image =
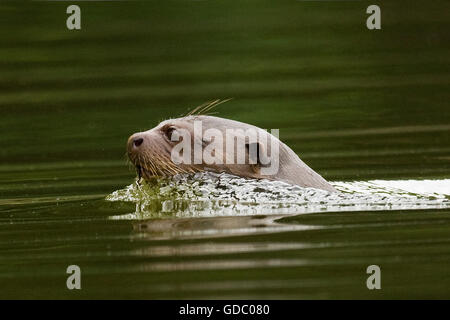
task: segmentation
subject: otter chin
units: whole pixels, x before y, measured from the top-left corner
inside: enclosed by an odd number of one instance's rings
[[[308,187],[320,189],[332,192],[336,190],[323,178],[308,166],[285,144],[272,134],[258,127],[241,122],[208,115],[190,115],[180,118],[165,120],[152,129],[134,134],[129,137],[127,144],[127,155],[136,168],[139,179],[150,180],[160,177],[170,177],[177,174],[207,171],[218,173],[227,173],[246,178],[276,180],[303,187]]]

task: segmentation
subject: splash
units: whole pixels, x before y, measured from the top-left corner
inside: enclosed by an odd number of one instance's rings
[[[132,184],[107,196],[106,200],[132,202],[136,204],[136,212],[111,218],[116,219],[144,219],[158,217],[202,217],[240,215],[296,214],[321,212],[395,210],[430,209],[450,208],[450,179],[440,180],[380,180],[345,182],[331,182],[338,192],[333,193],[312,188],[304,188],[277,181],[247,179],[223,173],[219,174],[203,172],[189,175],[178,175],[170,179],[162,179],[152,183]]]

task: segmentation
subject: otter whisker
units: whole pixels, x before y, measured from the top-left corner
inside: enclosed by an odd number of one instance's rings
[[[158,167],[156,163],[155,164],[154,159],[151,158],[153,157],[149,157],[150,162],[153,169],[155,175],[158,175]]]
[[[176,173],[171,167],[168,161],[172,161],[166,158],[164,159],[163,157],[159,156],[159,157],[162,161],[163,165],[164,163],[164,168],[166,169],[166,173],[168,173],[168,175]]]
[[[195,114],[196,112],[209,105],[214,101],[208,101],[196,107],[187,114],[186,115],[186,116],[190,116]]]
[[[201,114],[204,114],[213,108],[214,108],[220,105],[221,104],[225,103],[233,99],[231,98],[227,98],[229,99],[221,100],[219,99],[215,101],[211,104],[206,107],[199,112],[199,116]]]
[[[165,162],[166,166],[170,173],[175,174],[179,173],[179,168],[176,167],[174,163],[173,163],[171,159],[164,157],[166,161]]]
[[[228,98],[223,100],[219,99],[218,99],[211,101],[206,102],[198,106],[189,112],[185,117],[195,115],[199,115],[206,114],[206,112],[219,105],[229,101],[233,99],[234,98]]]
[[[145,163],[150,164],[148,165],[150,166],[146,167],[148,171],[150,171],[151,174],[155,176],[156,175],[153,168],[152,167],[151,161],[147,154],[145,153],[144,152],[143,157],[145,161]]]
[[[159,176],[164,176],[166,175],[163,169],[164,169],[165,165],[164,161],[161,160],[159,155],[157,154],[154,155],[154,160],[156,161],[157,165],[157,171]]]
[[[151,171],[146,164],[147,164],[145,160],[147,160],[146,159],[145,155],[142,155],[142,159],[140,156],[139,160],[141,173],[144,176],[148,176],[149,170],[151,174]]]

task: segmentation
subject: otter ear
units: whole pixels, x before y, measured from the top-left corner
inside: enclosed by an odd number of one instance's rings
[[[252,167],[255,172],[259,172],[259,168],[262,167],[269,167],[270,165],[270,158],[267,157],[264,151],[264,147],[262,144],[258,143],[246,143],[246,146],[248,155],[249,163]]]

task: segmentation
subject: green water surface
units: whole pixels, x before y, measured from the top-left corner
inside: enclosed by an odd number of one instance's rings
[[[291,299],[342,298],[450,298],[450,209],[436,210],[333,213],[329,212],[283,217],[277,223],[288,227],[275,231],[268,229],[264,211],[257,217],[163,218],[141,221],[112,220],[108,217],[135,212],[130,203],[113,203],[103,200],[108,194],[133,182],[136,173],[126,164],[125,145],[129,134],[154,127],[160,120],[185,114],[190,108],[212,99],[234,97],[216,110],[220,116],[280,130],[280,136],[302,159],[328,180],[341,181],[380,179],[450,179],[450,5],[448,1],[381,1],[382,30],[371,31],[366,28],[366,8],[372,2],[360,1],[135,1],[79,3],[82,11],[82,30],[69,32],[66,27],[66,8],[70,3],[1,1],[0,7],[0,298],[128,298],[139,299],[184,298],[287,298]],[[75,264],[82,269],[82,290],[66,289],[66,267]],[[382,269],[382,290],[368,290],[366,268],[374,263]]]

